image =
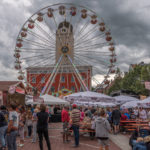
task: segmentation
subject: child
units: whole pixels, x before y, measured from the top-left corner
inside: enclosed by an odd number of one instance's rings
[[[105,116],[106,116],[105,111],[102,109],[95,122],[96,136],[98,139],[99,144],[100,142],[100,150],[104,150],[102,149],[105,148],[105,150],[108,150],[109,148],[109,140],[108,133],[111,132],[111,128],[109,123]]]
[[[19,146],[21,147],[24,146],[24,123],[25,125],[24,115],[22,110],[20,110],[19,123],[19,132],[20,138],[20,142]]]

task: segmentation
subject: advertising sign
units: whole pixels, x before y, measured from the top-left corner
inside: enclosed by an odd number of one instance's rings
[[[150,82],[145,82],[145,88],[149,90],[150,90]]]

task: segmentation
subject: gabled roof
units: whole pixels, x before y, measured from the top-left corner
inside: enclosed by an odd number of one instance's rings
[[[22,84],[22,82],[18,81],[0,81],[0,91],[8,91],[10,86],[18,84]],[[24,85],[23,86],[24,88]]]

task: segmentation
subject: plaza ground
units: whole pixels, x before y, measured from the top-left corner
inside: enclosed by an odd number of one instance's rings
[[[80,136],[80,146],[77,148],[72,148],[73,143],[74,145],[74,140],[72,136],[71,137],[71,142],[69,143],[64,144],[62,140],[62,131],[61,127],[62,127],[61,123],[51,123],[53,124],[49,124],[50,129],[49,130],[49,134],[52,150],[71,150],[75,149],[82,150],[98,150],[99,148],[99,147],[98,143],[96,139],[94,140],[89,140],[91,139],[87,136]],[[123,135],[119,134],[121,135],[110,135],[110,150],[130,150],[129,144],[128,143],[129,139],[128,136]],[[39,146],[38,142],[34,143],[30,142],[33,140],[31,139],[26,139],[24,147],[19,147],[18,150],[39,150]],[[46,150],[47,149],[46,144],[44,139],[44,150]],[[17,141],[18,143],[18,140]]]

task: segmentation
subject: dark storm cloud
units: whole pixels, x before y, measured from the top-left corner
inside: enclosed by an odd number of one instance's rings
[[[127,70],[130,63],[138,63],[149,58],[150,58],[150,49],[149,51],[150,43],[150,14],[149,16],[150,1],[142,0],[144,1],[138,0],[125,0],[127,1],[119,0],[60,0],[29,0],[2,0],[0,3],[0,15],[1,13],[0,22],[0,67],[3,68],[3,74],[0,75],[0,79],[5,79],[4,76],[7,76],[11,78],[10,74],[14,73],[13,78],[16,72],[14,71],[13,66],[14,60],[13,56],[16,39],[19,32],[23,24],[28,18],[28,17],[41,8],[51,4],[63,2],[68,3],[72,3],[85,6],[95,11],[99,15],[97,16],[103,17],[107,25],[110,27],[113,38],[116,43],[116,51],[118,60],[117,65],[123,70]]]

